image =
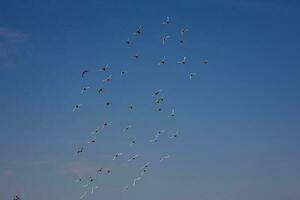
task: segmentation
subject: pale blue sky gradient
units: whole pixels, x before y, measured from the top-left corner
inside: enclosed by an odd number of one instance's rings
[[[82,190],[74,182],[77,171],[87,175],[102,165],[113,168],[113,176],[101,178],[99,182],[103,188],[89,199],[198,200],[280,200],[285,199],[296,200],[300,199],[300,155],[299,117],[300,113],[300,70],[299,66],[300,38],[299,18],[300,3],[296,1],[243,0],[165,1],[48,1],[0,1],[0,85],[1,89],[0,136],[0,199],[10,199],[17,192],[26,200],[78,199]],[[79,158],[74,157],[74,150],[89,139],[91,131],[99,124],[107,120],[114,123],[95,145]],[[137,175],[137,168],[147,160],[154,162],[150,174],[133,190],[124,195],[120,193],[121,188]],[[106,76],[96,71],[99,65],[110,63],[114,79],[109,85],[104,96],[96,95],[95,88],[103,85],[101,81]],[[170,131],[180,129],[180,136],[176,142],[167,141],[167,134],[158,145],[147,143],[159,127]],[[163,88],[166,99],[163,115],[152,111],[152,91]],[[128,153],[142,153],[141,160],[131,166],[121,161],[111,162],[112,155],[119,151]],[[144,33],[134,44],[133,48],[127,48],[123,42],[140,24],[144,25]],[[139,139],[136,149],[128,148],[128,141],[121,131],[127,123],[133,124],[132,135]],[[178,45],[179,29],[186,25],[190,30],[186,35],[186,43],[182,46]],[[162,164],[155,162],[161,154],[170,153],[172,157]],[[168,14],[173,22],[168,28],[161,27],[161,23]],[[174,106],[178,117],[173,122],[166,117]],[[166,33],[172,36],[164,48],[159,38]],[[188,64],[184,67],[175,63],[184,56],[188,56]],[[85,104],[79,113],[71,112],[75,103]],[[88,84],[93,88],[84,95],[80,95],[80,88]],[[84,67],[91,71],[83,81],[79,74]],[[165,55],[169,62],[164,66],[158,67],[157,62]],[[125,79],[118,76],[123,68],[130,72]],[[132,114],[127,111],[127,106],[132,102],[136,108]],[[188,72],[196,72],[197,76],[192,81],[188,80]],[[209,65],[200,65],[200,58],[209,58]],[[106,100],[112,100],[112,106],[109,110],[103,106]],[[132,58],[137,50],[142,57],[137,62]]]

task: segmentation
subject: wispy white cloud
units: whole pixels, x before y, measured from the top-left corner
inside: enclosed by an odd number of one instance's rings
[[[16,63],[16,62],[20,56],[24,53],[24,49],[23,47],[24,43],[28,40],[28,34],[25,33],[21,31],[5,27],[0,27],[0,67],[6,66],[10,66]]]
[[[4,27],[0,27],[0,38],[6,42],[12,42],[14,43],[19,42],[23,42],[27,40],[28,36],[28,35],[21,31],[16,30]]]
[[[6,169],[2,171],[2,175],[5,176],[12,176],[14,174],[13,170],[9,169]]]

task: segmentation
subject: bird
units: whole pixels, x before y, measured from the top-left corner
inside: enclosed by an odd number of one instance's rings
[[[201,62],[203,64],[208,64],[208,59],[202,59]]]
[[[156,91],[152,94],[152,98],[153,97],[158,95],[164,90],[160,89]]]
[[[141,175],[142,176],[147,172],[150,165],[150,162],[147,162],[145,165],[140,168],[142,170]]]
[[[170,139],[174,139],[178,137],[179,133],[179,130],[176,130],[176,132],[170,136]]]
[[[86,191],[84,192],[83,193],[80,197],[80,199],[82,199],[86,196],[88,192]]]
[[[154,103],[157,104],[159,104],[164,101],[164,97],[159,97],[161,98],[155,99]]]
[[[162,22],[162,25],[169,25],[170,24],[170,20],[169,16],[167,16],[165,21]]]
[[[119,157],[123,155],[123,153],[121,152],[117,152],[119,153],[115,154],[112,160],[114,161],[115,160]]]
[[[20,200],[22,199],[18,196],[20,195],[16,195],[13,199],[14,200]]]
[[[92,186],[91,191],[90,193],[93,194],[94,190],[100,188],[97,186]]]
[[[183,37],[184,33],[188,32],[189,30],[189,29],[185,27],[181,29],[180,32]]]
[[[85,147],[82,147],[75,152],[78,154],[79,154],[83,152],[84,148]]]
[[[158,137],[159,139],[160,134],[155,134],[154,137],[155,138],[149,141],[152,142],[156,142],[154,143],[158,142]]]
[[[111,73],[108,77],[103,80],[103,82],[110,82],[112,79],[112,75]]]
[[[124,76],[128,74],[128,71],[121,71],[121,76]]]
[[[171,117],[175,117],[176,113],[175,115],[175,109],[173,108],[170,115]]]
[[[94,177],[93,179],[90,175],[89,178],[88,182],[84,185],[81,187],[87,187],[94,182]]]
[[[164,35],[166,36],[163,36],[162,40],[162,44],[165,45],[167,41],[170,37],[169,35]]]
[[[162,65],[166,63],[166,57],[165,56],[159,61],[158,65]]]
[[[133,156],[129,159],[128,158],[128,162],[131,162],[138,158],[139,156],[140,155],[136,154]]]
[[[156,109],[157,112],[161,112],[162,111],[162,107],[161,109],[160,107]]]
[[[89,71],[85,69],[86,70],[82,70],[81,75],[82,79],[86,73],[89,72]]]
[[[83,177],[80,177],[74,181],[77,183],[81,182],[85,179]]]
[[[127,185],[123,188],[122,192],[125,192],[129,190],[129,185]]]
[[[191,79],[197,74],[195,73],[190,73],[189,76],[189,80],[193,80]]]
[[[170,155],[165,155],[160,158],[160,162],[164,162],[163,161],[170,158]]]
[[[129,130],[132,126],[133,125],[127,125],[123,130],[123,132],[125,132]]]
[[[133,32],[133,35],[137,35],[135,36],[141,35],[142,31],[143,31],[143,27],[141,24],[135,32]]]
[[[132,185],[134,188],[135,186],[137,181],[139,181],[143,178],[142,177],[138,177],[134,179]]]
[[[82,94],[88,90],[89,88],[90,90],[90,86],[84,86],[86,87],[82,87],[81,91],[81,95]]]
[[[133,104],[129,104],[131,105],[128,105],[128,108],[131,112],[134,108]]]
[[[184,56],[182,60],[176,62],[179,64],[186,64],[186,56]]]
[[[95,143],[97,138],[95,135],[94,138],[89,141],[88,140],[88,144]]]
[[[97,92],[100,93],[104,92],[105,88],[103,87],[99,88],[97,88]]]
[[[82,106],[82,104],[76,104],[73,108],[73,112],[79,110]]]
[[[98,69],[98,71],[100,71],[104,72],[108,71],[108,69],[109,65],[107,64],[103,66]]]
[[[130,38],[128,36],[127,39],[125,41],[126,44],[129,45],[131,44]]]
[[[98,135],[100,132],[100,126],[96,126],[98,127],[94,130],[92,132],[93,135]]]
[[[132,146],[136,143],[136,138],[133,138],[133,139],[130,143],[129,145]]]
[[[147,169],[150,165],[152,163],[148,162],[147,163],[143,165],[140,169],[142,170]]]
[[[111,102],[109,101],[108,101],[104,104],[107,106],[111,106]]]
[[[140,57],[138,52],[134,54],[136,55],[132,56],[136,59],[138,59]]]
[[[111,126],[112,124],[108,122],[104,122],[102,126],[102,130],[103,129],[108,126]]]
[[[102,173],[103,169],[102,167],[98,169],[97,172],[98,174]]]

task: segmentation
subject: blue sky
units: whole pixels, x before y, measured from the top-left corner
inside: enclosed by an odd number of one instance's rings
[[[300,40],[299,15],[300,4],[296,1],[243,0],[179,1],[64,1],[0,1],[0,66],[1,104],[0,121],[0,199],[9,199],[18,192],[23,198],[32,200],[77,199],[83,190],[73,182],[77,174],[89,175],[101,166],[113,168],[111,177],[97,177],[102,188],[88,199],[158,199],[173,200],[186,199],[223,200],[252,199],[263,200],[300,199],[299,154],[300,70],[299,51]],[[114,123],[86,153],[79,157],[74,156],[75,149],[91,138],[90,132],[106,120]],[[125,194],[120,193],[121,188],[137,176],[138,167],[149,159],[153,164],[150,172],[137,187]],[[103,85],[101,81],[106,75],[97,72],[97,67],[110,63],[114,79],[107,87],[107,92],[102,96],[96,94],[95,89]],[[166,101],[161,114],[153,111],[151,93],[158,88],[163,88]],[[144,33],[130,49],[123,42],[141,23],[144,27]],[[137,147],[130,148],[121,130],[128,123],[132,124],[131,136],[138,139]],[[157,145],[148,143],[157,129],[166,129],[167,133]],[[184,45],[178,45],[179,29],[184,26],[189,28]],[[126,157],[136,152],[141,154],[141,159],[132,165],[125,164]],[[167,135],[176,129],[180,129],[180,136],[176,142],[167,141]],[[111,161],[112,154],[122,150],[126,155],[116,163]],[[165,153],[173,155],[167,162],[160,163],[156,160]],[[173,23],[168,27],[162,27],[161,22],[169,15]],[[161,46],[161,37],[169,33],[171,37],[166,46]],[[71,112],[75,103],[85,104],[79,113]],[[175,63],[185,55],[189,63],[184,67]],[[165,55],[168,60],[167,65],[159,67],[156,63]],[[175,120],[170,120],[167,116],[175,106],[177,115]],[[80,87],[90,85],[91,89],[84,95],[80,95]],[[80,73],[82,69],[90,69],[86,78],[81,80]],[[135,111],[131,113],[126,110],[129,103],[135,104]],[[192,81],[188,80],[188,72],[194,72],[198,75]],[[124,78],[119,77],[120,70],[128,70],[128,76]],[[131,58],[137,50],[142,57],[137,61]],[[209,65],[200,65],[201,58],[209,58]],[[107,99],[112,102],[112,108],[105,108],[104,103]]]

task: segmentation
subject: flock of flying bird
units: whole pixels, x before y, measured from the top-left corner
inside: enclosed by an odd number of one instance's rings
[[[88,194],[93,194],[95,190],[99,188],[95,183],[96,178],[93,176],[89,176],[85,177],[80,177],[74,181],[80,184],[85,189],[79,198],[82,199],[86,198]],[[87,146],[93,143],[96,143],[97,138],[102,131],[109,126],[113,126],[111,122],[104,122],[99,126],[92,132],[93,136],[85,145],[76,150],[76,154],[78,155],[82,153],[86,150]],[[126,185],[122,190],[124,192],[128,191],[130,187],[134,187],[142,180],[144,176],[148,171],[150,167],[150,162],[146,162],[140,169],[140,175],[133,179],[130,184]],[[160,89],[153,92],[152,95],[154,105],[156,105],[155,110],[159,112],[163,110],[160,105],[164,102],[163,91],[164,90]],[[152,139],[148,140],[152,143],[155,143],[159,141],[160,136],[166,131],[164,130],[158,130]],[[95,173],[99,175],[102,174],[112,174],[112,169],[100,167]],[[180,44],[184,43],[185,33],[189,31],[187,28],[182,28],[180,31]],[[133,35],[137,37],[141,35],[144,31],[143,26],[139,26],[137,30],[133,32]],[[118,159],[122,156],[124,156],[124,152],[116,152],[112,157],[112,162]],[[109,72],[110,70],[109,64],[106,64],[98,69],[99,72]],[[126,161],[129,163],[133,162],[141,156],[138,154],[134,154]],[[113,75],[109,73],[107,77],[103,79],[103,83],[108,83],[112,81]],[[187,57],[184,55],[182,59],[177,61],[178,64],[183,65],[187,64]],[[175,139],[179,136],[179,130],[177,130],[168,137],[172,140]],[[165,34],[162,38],[162,45],[166,45],[168,40],[170,36]],[[76,104],[73,108],[73,112],[79,111],[83,106],[83,104]],[[170,155],[162,155],[159,160],[159,162],[163,162],[171,157]],[[163,26],[168,26],[171,22],[168,16],[162,23]],[[81,72],[81,78],[86,78],[86,76],[89,72],[89,70],[85,69]],[[164,55],[157,65],[164,65],[167,61]],[[80,93],[83,94],[89,90],[91,86],[82,87]],[[132,125],[128,125],[121,130],[125,133],[129,131],[132,127]],[[168,116],[173,118],[176,116],[175,109],[173,108]],[[125,41],[125,45],[132,45],[132,40],[128,37]],[[132,146],[136,144],[137,138],[133,137],[129,145]],[[97,93],[102,93],[106,90],[105,87],[97,88]],[[192,80],[197,73],[189,73],[188,79]],[[126,76],[129,72],[125,70],[120,72],[120,76]],[[131,104],[127,106],[129,111],[133,111],[135,107]],[[199,61],[203,64],[208,64],[208,59],[202,59]],[[105,106],[111,106],[111,101],[105,102]],[[139,59],[139,55],[137,52],[134,56],[135,59]]]
[[[74,181],[80,184],[84,188],[85,188],[83,193],[81,194],[79,198],[82,199],[86,198],[88,194],[93,194],[95,190],[99,188],[95,183],[96,178],[92,176],[85,177],[80,177]],[[96,142],[97,138],[101,131],[107,127],[113,124],[109,122],[105,122],[100,126],[99,126],[92,132],[93,138],[88,141],[86,146],[82,146],[76,150],[76,154],[78,155],[84,152],[88,145]],[[133,179],[130,184],[126,185],[122,190],[124,192],[128,191],[131,187],[135,187],[138,182],[141,181],[144,176],[148,171],[150,167],[150,162],[146,162],[143,166],[140,167],[140,175]],[[154,99],[154,103],[158,112],[162,110],[160,106],[163,103],[164,99],[162,95],[163,89],[158,90],[153,92],[152,96]],[[158,142],[160,137],[166,130],[159,130],[150,141],[150,142],[154,143]],[[96,172],[96,174],[112,174],[112,169],[100,167]],[[180,31],[180,38],[179,42],[180,44],[184,43],[185,33],[189,31],[187,28],[182,28]],[[137,30],[133,32],[133,36],[138,36],[142,35],[144,26],[140,25]],[[112,155],[112,161],[119,159],[119,157],[123,156],[124,152],[118,152]],[[129,164],[139,158],[140,154],[134,154],[127,161]],[[99,72],[109,72],[109,65],[107,64],[98,69]],[[162,38],[162,45],[166,45],[170,37],[169,35],[164,35]],[[178,64],[185,65],[187,62],[187,57],[184,55],[182,59],[177,61]],[[106,78],[102,80],[104,84],[112,81],[112,74],[109,74]],[[168,138],[172,140],[177,138],[179,134],[179,130],[177,130]],[[171,22],[169,17],[167,17],[162,23],[163,26],[169,26]],[[83,104],[76,104],[73,108],[74,112],[78,111],[82,108]],[[170,155],[162,155],[159,160],[160,163],[170,158]],[[167,61],[164,55],[157,65],[164,65]],[[81,89],[80,93],[83,94],[89,90],[91,86],[86,86]],[[81,73],[81,77],[84,78],[89,72],[89,70],[85,69]],[[121,131],[128,132],[132,127],[132,125],[128,125]],[[132,42],[129,37],[125,40],[125,44],[131,46]],[[98,93],[102,93],[105,91],[105,87],[96,88]],[[135,145],[137,139],[133,137],[129,145],[131,146]],[[174,107],[169,116],[173,118],[176,116]],[[200,62],[205,65],[209,63],[207,59],[201,59]],[[189,73],[188,79],[192,80],[196,73]],[[128,110],[133,111],[134,109],[134,104],[128,105]],[[126,76],[129,71],[121,71],[121,76]],[[107,106],[111,106],[111,102],[109,100],[104,104]],[[21,200],[21,198],[17,195],[12,199],[17,200]],[[137,52],[134,56],[135,59],[139,59],[139,55]]]

